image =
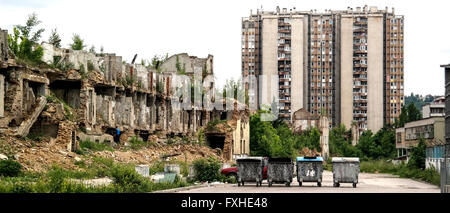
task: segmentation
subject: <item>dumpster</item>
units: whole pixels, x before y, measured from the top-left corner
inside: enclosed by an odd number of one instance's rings
[[[334,157],[336,158],[332,158],[333,182],[333,186],[335,187],[339,187],[341,182],[342,183],[353,183],[353,186],[355,189],[358,182],[358,175],[360,170],[359,159],[360,158],[352,158]]]
[[[302,182],[317,182],[318,187],[321,187],[323,168],[323,158],[321,157],[298,157],[296,158],[297,164],[296,162],[297,168],[297,179],[299,183],[299,186],[302,186]]]
[[[238,177],[237,178],[238,186],[244,185],[245,182],[256,182],[256,186],[261,186],[263,178],[263,168],[264,166],[262,157],[248,157],[246,158],[241,158],[236,160],[237,165],[238,169]]]
[[[291,183],[293,178],[294,166],[292,159],[288,158],[270,158],[268,161],[267,172],[267,176],[269,187],[274,183],[283,183],[287,186],[290,186]]]

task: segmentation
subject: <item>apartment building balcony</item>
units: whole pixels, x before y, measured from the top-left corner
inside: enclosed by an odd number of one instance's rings
[[[279,94],[286,97],[290,97],[291,95],[291,94],[286,92],[282,92]]]
[[[363,110],[367,110],[367,106],[359,106],[357,107],[353,107],[353,109],[358,111]]]
[[[278,26],[290,26],[290,24],[285,22],[278,22]]]
[[[282,103],[291,103],[291,101],[289,100],[284,99],[280,99],[279,102]]]
[[[279,31],[277,32],[284,33],[291,33],[291,30],[289,29],[279,29]]]
[[[356,68],[360,67],[365,68],[368,66],[366,64],[362,64],[358,63],[353,65],[355,66],[353,67],[358,67]]]
[[[355,50],[355,53],[360,54],[367,54],[367,50],[361,50],[357,49],[359,50]]]
[[[288,82],[291,80],[288,78],[279,78],[279,82]]]
[[[355,20],[354,25],[363,26],[367,26],[368,23],[365,21],[356,21]]]
[[[290,75],[291,73],[289,71],[279,70],[278,75]]]
[[[367,29],[365,28],[354,28],[353,31],[355,33],[359,33],[357,32],[362,33],[367,31]]]
[[[290,89],[290,85],[281,85],[280,84],[279,89]]]
[[[367,117],[367,114],[365,113],[354,113],[353,116],[357,118],[363,118]]]
[[[367,99],[357,99],[355,100],[354,98],[353,102],[358,103],[367,103]]]

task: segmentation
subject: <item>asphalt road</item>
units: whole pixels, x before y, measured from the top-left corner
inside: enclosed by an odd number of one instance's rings
[[[400,178],[396,176],[388,174],[379,174],[359,173],[359,183],[357,184],[357,188],[353,188],[351,183],[342,183],[339,188],[333,187],[332,178],[332,172],[324,170],[323,177],[322,187],[317,187],[317,183],[303,183],[302,187],[299,187],[297,180],[295,178],[290,187],[287,187],[283,184],[274,184],[270,188],[265,180],[262,186],[256,188],[256,183],[245,183],[245,186],[238,187],[237,184],[214,184],[208,187],[203,187],[192,189],[185,191],[179,191],[182,193],[440,193],[440,190],[437,186],[426,183],[404,178]]]

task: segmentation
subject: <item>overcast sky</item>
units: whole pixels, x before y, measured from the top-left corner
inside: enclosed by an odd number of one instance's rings
[[[450,28],[448,24],[450,14],[448,10],[450,2],[433,0],[424,1],[376,0],[369,1],[357,0],[312,0],[308,1],[282,0],[277,1],[261,0],[226,1],[210,0],[172,0],[148,1],[128,0],[124,1],[102,0],[0,0],[0,28],[7,29],[11,32],[13,25],[24,24],[29,13],[36,12],[42,22],[41,27],[46,29],[42,39],[47,40],[52,28],[57,28],[63,39],[63,46],[67,47],[74,32],[79,34],[89,46],[93,45],[98,49],[103,45],[105,52],[120,54],[127,63],[131,61],[134,54],[138,54],[138,62],[141,58],[150,59],[154,54],[162,55],[186,52],[191,55],[205,57],[209,54],[214,55],[214,71],[218,85],[223,85],[226,79],[239,78],[241,70],[241,59],[240,49],[241,17],[248,16],[251,9],[275,10],[276,6],[287,9],[294,7],[298,10],[307,10],[316,9],[321,12],[327,9],[340,10],[364,5],[394,8],[397,15],[405,15],[404,39],[405,47],[405,94],[413,93],[440,95],[444,95],[444,71],[440,64],[450,64]]]

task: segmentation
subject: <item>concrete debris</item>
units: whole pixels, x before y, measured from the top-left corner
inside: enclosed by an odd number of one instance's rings
[[[75,151],[80,150],[80,141],[88,140],[98,143],[107,143],[112,146],[122,147],[126,142],[132,149],[134,143],[145,142],[152,144],[151,148],[93,152],[94,156],[113,158],[116,162],[148,164],[165,156],[171,160],[189,162],[200,157],[208,157],[213,156],[223,161],[232,161],[235,156],[249,154],[249,110],[236,100],[223,100],[223,109],[206,110],[206,107],[199,107],[192,105],[191,109],[177,108],[175,93],[179,86],[175,81],[177,77],[176,60],[184,65],[186,75],[192,77],[199,73],[213,75],[213,55],[203,58],[199,58],[183,53],[172,56],[163,62],[158,70],[141,65],[124,63],[121,56],[107,53],[100,54],[56,48],[49,44],[43,43],[44,54],[43,59],[49,66],[34,67],[24,64],[16,63],[15,59],[1,52],[6,59],[0,60],[0,85],[6,85],[0,92],[0,138],[2,142],[11,145],[21,156],[16,158],[24,165],[26,170],[41,171],[54,164],[60,165],[64,168],[79,168],[72,162],[82,160]],[[214,81],[201,85],[206,92],[214,87]],[[227,101],[235,106],[234,110],[226,110]],[[213,101],[217,97],[205,96]],[[7,46],[7,39],[0,40]]]
[[[6,155],[0,154],[0,160],[8,160],[8,157]]]

